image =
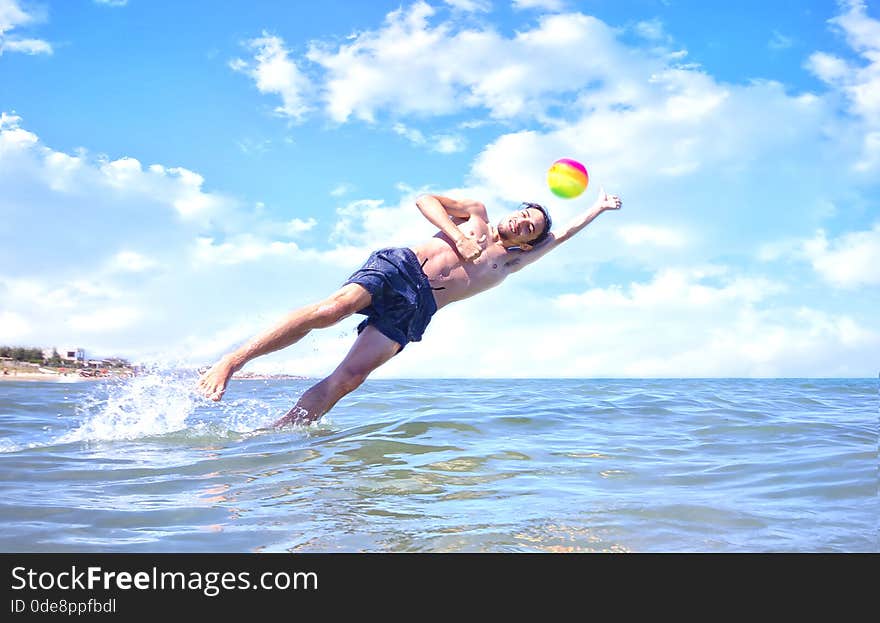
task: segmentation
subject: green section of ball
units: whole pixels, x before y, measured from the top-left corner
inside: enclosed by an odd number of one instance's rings
[[[566,199],[571,199],[576,197],[583,193],[588,184],[588,175],[585,168],[579,163],[566,159],[561,159],[553,164],[548,171],[548,184],[552,192],[559,197]]]

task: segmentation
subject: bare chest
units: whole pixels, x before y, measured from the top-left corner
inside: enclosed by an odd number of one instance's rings
[[[494,286],[501,282],[510,272],[511,264],[510,254],[500,246],[490,241],[488,228],[472,227],[468,222],[459,226],[460,230],[479,245],[483,251],[479,258],[471,262],[464,261],[455,249],[455,245],[445,235],[439,234],[430,240],[414,249],[423,265],[423,269],[435,290],[435,297],[440,307],[445,303],[464,298]]]

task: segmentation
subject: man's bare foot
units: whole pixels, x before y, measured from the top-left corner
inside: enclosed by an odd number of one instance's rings
[[[233,364],[229,361],[227,357],[224,357],[201,376],[198,382],[198,388],[201,394],[214,401],[219,401],[225,392],[229,379],[235,371]]]

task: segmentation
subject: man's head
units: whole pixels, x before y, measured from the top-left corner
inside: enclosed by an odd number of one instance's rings
[[[533,203],[522,203],[517,211],[512,213],[500,221],[497,226],[498,233],[505,247],[518,247],[526,252],[545,239],[549,234],[552,223],[549,213],[543,206]]]

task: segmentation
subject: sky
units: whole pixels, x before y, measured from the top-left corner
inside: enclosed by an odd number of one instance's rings
[[[298,307],[330,295],[379,247],[416,245],[436,232],[415,208],[415,197],[424,192],[481,200],[494,223],[524,200],[546,204],[557,228],[589,209],[601,186],[624,199],[623,210],[605,213],[564,245],[490,291],[440,310],[423,337],[374,373],[374,377],[876,377],[880,365],[880,7],[859,0],[716,3],[675,0],[464,0],[279,2],[275,1],[0,0],[0,344],[85,349],[89,355],[203,367]],[[245,371],[320,376],[331,372],[352,345],[359,316],[312,334],[293,347],[249,363]],[[574,158],[589,169],[590,187],[576,200],[558,199],[546,188],[546,170],[558,158]]]

